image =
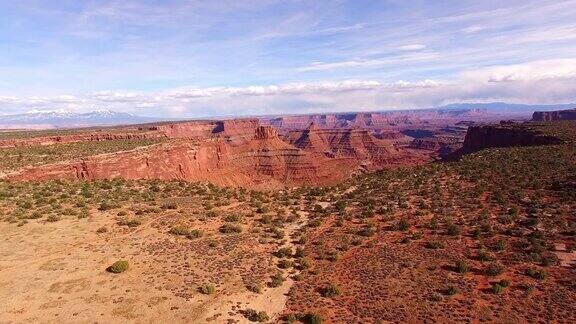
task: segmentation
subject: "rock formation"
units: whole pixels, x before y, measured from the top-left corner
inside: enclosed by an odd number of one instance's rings
[[[576,109],[572,109],[568,110],[551,111],[543,112],[534,112],[532,119],[534,121],[548,121],[571,120],[576,120]]]
[[[348,177],[357,170],[354,161],[350,159],[331,159],[306,152],[282,141],[273,128],[260,126],[253,130],[251,141],[228,141],[222,137],[201,142],[199,145],[188,141],[177,141],[129,151],[95,156],[75,161],[32,167],[7,175],[8,179],[17,180],[80,179],[90,180],[120,178],[129,179],[177,179],[191,181],[208,181],[219,185],[236,186],[244,186],[252,188],[268,189],[294,185],[325,185],[334,184]]]
[[[451,154],[446,157],[449,160],[457,159],[463,155],[475,152],[487,148],[502,147],[525,146],[561,144],[562,140],[556,137],[544,134],[530,127],[530,124],[504,123],[499,124],[477,126],[473,126],[468,129],[462,148]]]

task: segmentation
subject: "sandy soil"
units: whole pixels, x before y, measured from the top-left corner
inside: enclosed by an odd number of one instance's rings
[[[168,235],[157,228],[156,224],[166,220],[152,217],[135,229],[119,228],[115,223],[114,216],[96,212],[88,219],[64,219],[58,222],[32,221],[22,227],[4,222],[0,222],[0,323],[42,322],[47,323],[129,322],[140,323],[171,322],[175,323],[236,322],[248,322],[239,311],[248,308],[265,311],[273,318],[282,312],[293,280],[287,279],[280,288],[266,288],[262,294],[248,292],[245,287],[245,274],[267,280],[276,263],[267,245],[259,245],[248,233],[228,236],[210,233],[204,238],[193,240]],[[122,274],[110,274],[105,269],[118,259],[130,260],[130,269]],[[206,282],[215,283],[217,294],[204,296],[197,289]],[[218,251],[211,255],[204,251],[208,240],[218,240]],[[297,229],[297,223],[286,227],[287,236]],[[97,234],[96,230],[104,225],[110,232]]]

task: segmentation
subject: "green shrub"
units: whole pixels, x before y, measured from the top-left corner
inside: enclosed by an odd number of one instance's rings
[[[283,248],[281,248],[274,253],[275,256],[279,258],[287,257],[291,257],[292,256],[292,252],[291,248],[285,247]]]
[[[334,297],[340,295],[340,291],[337,286],[333,285],[334,284],[329,284],[329,285],[321,289],[321,295],[324,297],[329,298]]]
[[[242,230],[240,226],[235,224],[227,223],[223,225],[222,225],[219,230],[222,233],[228,234],[231,233],[240,233]]]
[[[463,274],[469,271],[469,267],[466,261],[464,260],[458,260],[455,265],[455,268],[457,272]]]
[[[246,286],[246,287],[249,291],[260,294],[262,291],[262,287],[259,285],[255,283],[251,283],[247,285]]]
[[[504,288],[503,286],[498,283],[496,283],[492,285],[492,290],[494,294],[501,294],[503,292]]]
[[[51,222],[56,222],[60,220],[60,217],[56,215],[53,214],[49,215],[46,219],[46,221]]]
[[[407,221],[409,220],[403,218],[399,221],[398,222],[395,226],[396,230],[403,231],[405,231],[409,229],[410,225],[411,224]]]
[[[479,261],[490,261],[494,259],[494,256],[490,253],[484,249],[479,249],[477,253],[477,257]]]
[[[426,244],[426,248],[433,249],[441,249],[445,247],[443,243],[439,241],[428,241]]]
[[[453,295],[457,294],[458,292],[458,288],[455,286],[450,286],[445,290],[445,294],[450,296]]]
[[[508,287],[510,284],[511,283],[507,280],[505,279],[503,279],[499,281],[499,285],[503,287]]]
[[[203,236],[203,231],[201,230],[195,229],[191,229],[186,235],[187,238],[190,239],[194,239],[199,238]]]
[[[177,235],[183,235],[181,236],[187,235],[189,234],[189,230],[187,227],[178,225],[177,226],[173,226],[169,231],[170,234]]]
[[[107,271],[113,273],[121,273],[125,271],[129,268],[129,264],[127,261],[123,260],[121,260],[114,262],[112,265],[107,268]]]
[[[454,224],[448,224],[447,227],[447,234],[451,236],[455,236],[460,234],[461,230],[460,227]]]
[[[284,278],[281,272],[277,272],[276,274],[272,276],[270,284],[270,287],[278,287],[282,285],[285,279]]]
[[[263,311],[258,312],[252,309],[248,309],[242,312],[245,317],[249,320],[253,322],[266,322],[270,320],[270,319],[267,313]]]
[[[136,227],[140,225],[141,225],[141,221],[139,219],[135,218],[127,219],[129,218],[123,218],[119,220],[118,220],[117,224],[121,226]]]
[[[291,260],[283,259],[279,261],[277,266],[282,269],[287,269],[292,267],[293,266],[293,262]]]
[[[493,262],[489,264],[488,265],[485,270],[486,275],[491,276],[496,276],[504,272],[504,266],[498,263],[494,262]]]
[[[204,294],[209,295],[214,294],[216,290],[215,286],[212,284],[205,284],[199,288],[200,292]]]
[[[544,270],[540,270],[531,268],[529,268],[526,270],[526,274],[534,279],[543,280],[547,278],[547,274]]]
[[[241,218],[240,217],[238,214],[231,214],[227,216],[223,219],[227,222],[236,222],[240,221]]]
[[[321,315],[319,314],[310,312],[302,316],[302,321],[307,324],[321,324],[323,323],[323,319]]]

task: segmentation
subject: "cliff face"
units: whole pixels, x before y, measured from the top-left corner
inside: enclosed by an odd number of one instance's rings
[[[364,128],[377,129],[388,128],[392,126],[425,124],[430,121],[439,120],[459,120],[462,118],[480,118],[489,114],[486,109],[436,110],[422,109],[424,110],[414,110],[375,112],[346,113],[285,116],[269,119],[264,118],[261,122],[275,127],[281,130],[304,130],[313,122],[317,127],[326,129],[343,128]]]
[[[95,156],[80,160],[28,168],[6,176],[11,180],[85,179],[90,180],[119,178],[130,179],[160,179],[164,180],[177,179],[191,181],[208,181],[219,185],[236,186],[264,189],[280,188],[284,186],[309,184],[320,185],[334,184],[348,177],[356,170],[354,161],[349,159],[333,159],[303,151],[282,141],[277,135],[275,130],[269,127],[259,127],[252,131],[252,139],[248,141],[231,141],[221,138],[204,141],[198,145],[185,141],[181,141],[153,146],[145,149]]]
[[[462,147],[462,143],[460,139],[455,137],[441,136],[436,137],[432,137],[416,138],[409,144],[410,148],[431,151],[435,152],[441,157],[445,156],[453,152]]]
[[[532,120],[535,121],[548,121],[571,120],[576,120],[576,109],[571,109],[569,110],[552,111],[546,112],[534,112],[533,115]]]
[[[462,148],[447,157],[450,160],[459,158],[463,155],[475,152],[487,148],[522,146],[529,146],[559,144],[563,141],[556,137],[543,134],[533,129],[527,124],[501,124],[499,125],[493,125],[473,126],[469,127]]]
[[[421,163],[424,159],[420,154],[406,150],[400,150],[386,141],[378,139],[371,135],[367,129],[321,129],[312,124],[309,128],[303,131],[293,131],[288,134],[287,141],[296,147],[308,152],[319,154],[333,158],[347,158],[355,161],[364,168],[368,170],[376,170],[397,165],[405,165]]]
[[[146,127],[120,129],[113,133],[94,130],[90,133],[73,134],[67,135],[51,136],[17,139],[0,140],[0,148],[42,145],[47,145],[93,141],[158,139],[159,138],[178,139],[201,140],[217,137],[221,137],[226,138],[231,141],[245,141],[251,139],[255,128],[259,126],[259,121],[256,119],[239,119],[235,120],[211,121],[194,121],[155,125]]]

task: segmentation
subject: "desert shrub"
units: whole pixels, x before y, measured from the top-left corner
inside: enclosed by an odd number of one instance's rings
[[[214,294],[216,290],[215,286],[212,284],[203,284],[199,289],[200,292],[204,294],[209,295]]]
[[[497,251],[504,251],[506,248],[506,241],[502,239],[501,239],[496,242],[495,249]]]
[[[547,274],[544,270],[540,270],[531,268],[529,268],[526,270],[526,274],[531,277],[535,279],[542,280],[546,279],[547,275]]]
[[[298,264],[299,262],[298,267],[301,270],[306,269],[310,267],[310,262],[305,258],[300,258]]]
[[[299,258],[301,258],[305,256],[305,251],[301,247],[297,247],[295,253],[294,252],[294,257]]]
[[[190,239],[194,239],[199,238],[203,236],[203,231],[201,230],[195,229],[191,229],[186,235],[187,238]]]
[[[247,290],[248,290],[252,292],[260,294],[262,291],[262,287],[259,285],[255,283],[250,283],[246,285]]]
[[[409,229],[410,225],[407,219],[403,218],[404,219],[399,220],[397,224],[395,225],[395,229],[401,231],[405,231]]]
[[[274,253],[275,256],[279,258],[287,257],[291,257],[292,256],[292,252],[291,248],[285,247],[286,248],[281,248]]]
[[[227,223],[223,225],[222,225],[219,230],[222,233],[228,234],[231,233],[240,233],[242,230],[240,226],[235,224]]]
[[[455,265],[455,268],[457,272],[463,274],[469,271],[469,267],[466,261],[464,260],[458,260]]]
[[[313,219],[308,222],[308,226],[311,227],[317,227],[321,225],[321,220],[319,218],[315,218]]]
[[[375,230],[373,226],[369,225],[365,225],[365,226],[361,228],[358,232],[358,235],[362,236],[369,237],[375,234]]]
[[[261,223],[266,224],[271,224],[272,222],[272,216],[270,215],[263,215],[261,219],[260,220]]]
[[[504,272],[504,266],[498,263],[494,262],[488,264],[485,270],[486,275],[491,276],[496,276]]]
[[[311,324],[321,324],[323,323],[323,319],[321,315],[319,314],[310,312],[302,316],[302,320],[304,323]]]
[[[417,231],[413,233],[412,238],[414,240],[418,240],[423,238],[423,233],[421,231]]]
[[[510,283],[508,280],[504,279],[501,279],[503,280],[500,280],[498,284],[503,287],[507,287],[511,284]]]
[[[270,320],[270,319],[266,312],[262,311],[258,312],[255,310],[251,309],[247,309],[242,312],[245,317],[249,320],[253,322],[266,322]]]
[[[449,286],[449,287],[445,289],[445,294],[450,296],[453,295],[457,294],[458,292],[458,288],[455,286]]]
[[[277,272],[276,274],[271,277],[270,287],[278,287],[282,285],[285,279],[284,278],[281,272]]]
[[[178,207],[176,203],[172,202],[167,202],[163,204],[162,204],[161,208],[165,210],[176,210]]]
[[[121,273],[125,271],[129,268],[129,264],[127,261],[123,260],[119,260],[115,262],[112,265],[107,268],[107,271],[113,273]]]
[[[108,231],[107,227],[103,226],[99,228],[98,228],[96,232],[97,233],[106,233]]]
[[[189,229],[187,227],[179,225],[175,226],[173,226],[169,231],[170,234],[177,235],[186,235],[189,233]]]
[[[494,294],[501,294],[503,292],[504,288],[503,286],[498,283],[494,283],[492,286],[492,290]]]
[[[477,257],[479,261],[492,261],[494,258],[494,256],[490,253],[484,249],[479,249],[477,253]]]
[[[338,287],[332,284],[330,284],[325,287],[321,289],[321,295],[324,297],[329,298],[334,297],[340,295],[340,291]]]
[[[282,269],[287,269],[292,267],[293,266],[293,262],[291,260],[283,259],[279,261],[277,266]]]
[[[120,207],[116,204],[114,204],[107,200],[105,200],[101,202],[98,208],[98,210],[102,211],[106,211],[114,209]]]
[[[455,236],[460,234],[461,230],[460,227],[454,224],[451,223],[447,225],[447,234],[451,236]]]
[[[53,214],[49,215],[46,219],[46,221],[51,222],[56,222],[60,220],[60,217],[56,215]]]
[[[140,225],[141,225],[141,221],[139,219],[135,218],[123,218],[119,220],[118,219],[117,224],[121,226],[136,227]]]
[[[237,214],[232,214],[228,215],[223,219],[227,222],[236,222],[240,221],[241,217]]]
[[[440,249],[445,247],[443,243],[439,241],[428,241],[426,244],[426,248],[431,249]]]

